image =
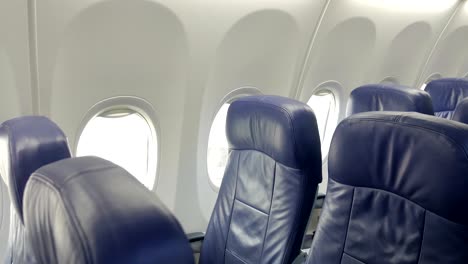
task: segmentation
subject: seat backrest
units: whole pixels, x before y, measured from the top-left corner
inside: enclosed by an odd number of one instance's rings
[[[276,96],[249,96],[234,101],[228,109],[226,131],[229,144],[229,154],[224,176],[210,221],[202,248],[200,263],[291,263],[295,256],[299,253],[304,233],[311,211],[318,183],[321,181],[321,165],[320,140],[314,113],[306,104],[287,98]]]
[[[440,78],[432,81],[428,83],[425,89],[430,95],[432,99],[434,110],[436,116],[444,118],[451,119],[454,113],[456,107],[461,100],[468,96],[468,79],[458,78]]]
[[[24,237],[23,216],[23,194],[26,183],[32,172],[44,165],[55,161],[70,157],[70,151],[68,145],[67,139],[62,130],[54,123],[46,117],[38,116],[25,116],[6,121],[0,125],[0,173],[9,190],[10,198],[12,207],[10,211],[10,231],[6,263],[28,263],[32,262],[34,257],[31,254]]]
[[[371,84],[367,85],[361,86],[351,92],[347,108],[347,116],[363,112],[376,111],[390,111],[413,112],[417,112],[430,115],[434,115],[434,112],[431,99],[428,93],[420,90],[398,85],[388,84]]]
[[[468,124],[468,98],[466,98],[459,102],[456,108],[453,116],[452,119],[453,120],[466,124]]]
[[[354,263],[377,264],[395,263],[404,264],[468,263],[468,211],[462,208],[468,201],[468,141],[466,136],[468,132],[468,125],[427,115],[416,113],[372,112],[352,116],[339,124],[332,141],[329,157],[329,179],[327,195],[307,264],[325,263],[330,264]]]
[[[39,264],[60,263],[82,263],[93,264],[102,263],[125,264],[175,263],[190,264],[194,261],[190,245],[179,223],[166,207],[161,203],[154,193],[149,190],[134,177],[122,168],[106,160],[96,157],[82,157],[63,160],[44,166],[33,173],[26,187],[24,201],[25,223],[27,234]]]

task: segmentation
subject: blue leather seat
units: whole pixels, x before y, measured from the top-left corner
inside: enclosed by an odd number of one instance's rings
[[[24,210],[26,230],[39,264],[74,263],[99,264],[103,263],[122,264],[144,264],[167,263],[190,264],[194,261],[190,245],[179,223],[164,205],[158,200],[156,196],[124,169],[106,160],[96,157],[82,157],[63,160],[44,166],[33,173],[26,187],[24,201]]]
[[[390,111],[413,112],[417,112],[430,115],[434,115],[434,112],[431,99],[428,93],[420,90],[398,85],[386,84],[371,84],[367,85],[361,86],[351,92],[347,108],[347,116],[363,112],[376,111]]]
[[[354,115],[341,122],[336,130],[329,154],[329,179],[327,196],[307,264],[388,264],[392,263],[405,264],[468,263],[468,211],[464,207],[468,202],[468,142],[467,138],[468,126],[457,122],[417,113],[374,112]]]
[[[276,96],[249,96],[234,101],[228,110],[226,130],[229,146],[229,156],[224,176],[201,250],[200,263],[247,263],[251,264],[272,263],[291,263],[300,252],[301,244],[313,204],[318,184],[321,180],[321,163],[320,140],[314,113],[306,104],[287,98]]]
[[[452,119],[459,122],[466,124],[468,124],[468,98],[466,98],[461,101],[458,104],[456,108],[453,116]]]
[[[444,78],[440,79],[434,80],[428,83],[425,89],[430,95],[432,98],[435,114],[436,116],[449,119],[452,119],[455,109],[458,104],[463,98],[468,97],[468,79],[458,78]]]
[[[1,124],[0,129],[0,173],[8,187],[12,206],[10,212],[10,233],[5,263],[34,263],[34,257],[31,253],[25,238],[23,220],[23,194],[26,183],[32,172],[44,165],[55,161],[70,157],[70,152],[66,137],[60,128],[54,123],[45,117],[37,116],[26,116],[8,120]]]

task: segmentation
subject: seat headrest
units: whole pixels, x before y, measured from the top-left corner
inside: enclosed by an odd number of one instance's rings
[[[428,83],[425,89],[430,95],[432,98],[433,106],[437,116],[448,118],[450,119],[457,105],[463,98],[468,97],[468,79],[458,78],[443,78],[441,79],[434,80]]]
[[[70,152],[67,139],[62,130],[53,122],[47,118],[42,116],[23,116],[6,121],[0,125],[0,172],[9,189],[10,197],[12,203],[21,221],[23,221],[23,212],[22,208],[24,188],[28,179],[33,172],[44,165],[56,161],[70,157]]]
[[[357,187],[364,187],[382,190],[398,195],[442,217],[463,225],[468,225],[468,210],[460,210],[460,204],[468,204],[468,179],[467,175],[468,167],[468,125],[453,121],[416,113],[376,112],[369,112],[351,116],[340,123],[336,129],[330,150],[329,159],[329,177],[337,182]]]
[[[420,90],[398,85],[384,84],[370,84],[368,85],[360,86],[351,92],[347,108],[347,116],[363,112],[376,111],[390,111],[413,112],[417,112],[425,114],[434,115],[431,98],[428,93]]]
[[[43,167],[33,173],[26,187],[24,200],[25,220],[26,229],[34,251],[39,263],[113,263],[117,264],[122,263],[146,264],[153,263],[193,263],[192,251],[180,224],[155,195],[124,169],[106,160],[96,157],[80,157],[62,160]]]
[[[458,104],[455,110],[452,120],[453,120],[466,124],[468,124],[468,98],[465,98]]]
[[[299,169],[308,169],[318,164],[311,164],[309,160],[322,160],[310,157],[321,157],[320,148],[315,147],[320,145],[320,139],[315,115],[312,110],[307,104],[288,98],[277,96],[248,96],[235,101],[230,105],[227,116],[226,133],[230,149],[241,150],[254,150],[262,152],[271,157],[275,160],[287,166]]]

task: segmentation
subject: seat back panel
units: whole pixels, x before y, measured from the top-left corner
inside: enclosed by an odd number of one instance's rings
[[[468,176],[468,126],[457,122],[417,113],[371,112],[352,116],[340,123],[334,135],[329,156],[329,179],[327,195],[307,264],[337,264],[346,263],[389,264],[393,263],[406,264],[468,263],[468,240],[467,236],[468,222],[468,211],[463,209],[463,205],[468,204]]]
[[[321,165],[320,142],[315,116],[310,107],[303,103],[287,98],[276,96],[253,96],[240,99],[232,103],[228,111],[226,131],[230,152],[223,180],[215,207],[208,226],[200,258],[200,263],[242,263],[246,264],[279,263],[291,263],[299,253],[305,230],[310,215],[317,186],[321,179]]]

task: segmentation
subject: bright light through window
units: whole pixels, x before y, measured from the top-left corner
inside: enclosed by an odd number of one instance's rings
[[[229,104],[225,103],[220,109],[216,115],[213,122],[211,126],[208,143],[207,162],[207,167],[210,180],[214,186],[219,188],[221,184],[228,157],[228,144],[225,131],[226,121]]]
[[[317,121],[321,142],[322,148],[322,157],[325,158],[328,153],[329,148],[332,136],[337,125],[338,115],[335,98],[334,94],[328,90],[321,90],[314,94],[309,100],[307,104],[312,108],[315,114]]]
[[[155,181],[157,161],[157,140],[153,135],[153,131],[145,118],[133,110],[125,109],[126,110],[108,111],[91,119],[85,127],[79,139],[77,150],[77,156],[86,156],[90,155],[97,156],[108,160],[126,169],[129,173],[133,175],[148,188],[152,189]]]

